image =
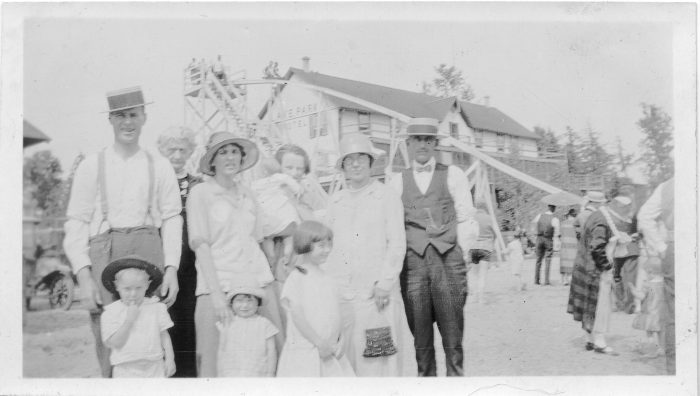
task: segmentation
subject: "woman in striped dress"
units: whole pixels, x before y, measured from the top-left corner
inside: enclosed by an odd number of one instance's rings
[[[564,220],[561,224],[560,228],[561,236],[560,267],[561,281],[564,286],[569,285],[573,269],[574,260],[575,260],[578,247],[578,243],[574,226],[574,221],[576,217],[576,213],[575,209],[571,209],[566,215]]]

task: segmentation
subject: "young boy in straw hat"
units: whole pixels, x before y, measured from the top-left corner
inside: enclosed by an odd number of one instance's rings
[[[158,298],[151,296],[162,282],[162,273],[156,266],[135,255],[131,255],[113,261],[102,271],[102,282],[105,288],[120,298],[106,306],[101,319],[101,336],[105,345],[112,349],[110,359],[113,377],[169,377],[175,373],[174,353],[168,329],[174,325],[167,312],[166,305],[160,302]]]

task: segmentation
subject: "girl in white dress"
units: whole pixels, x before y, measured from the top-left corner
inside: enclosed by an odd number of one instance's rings
[[[277,360],[277,354],[274,337],[279,331],[268,319],[258,315],[258,308],[266,297],[263,289],[256,286],[254,282],[248,282],[251,283],[238,285],[226,295],[234,314],[233,319],[225,325],[220,322],[215,323],[220,333],[217,368],[219,377],[274,377]]]
[[[353,370],[342,349],[340,303],[332,280],[320,267],[326,260],[332,248],[332,231],[325,226],[315,221],[305,221],[300,224],[293,236],[294,251],[301,256],[297,265],[285,282],[281,297],[281,303],[287,313],[287,338],[281,353],[277,373],[281,377],[325,377],[354,376]]]

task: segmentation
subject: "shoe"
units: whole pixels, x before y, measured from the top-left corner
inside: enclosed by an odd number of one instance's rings
[[[594,346],[594,351],[597,353],[606,354],[614,356],[618,356],[619,354],[610,347],[609,346],[603,347]]]
[[[550,284],[552,283],[547,282],[543,285],[548,286],[552,285]]]
[[[591,351],[595,348],[593,343],[591,342],[587,342],[585,346],[585,348],[587,351]]]

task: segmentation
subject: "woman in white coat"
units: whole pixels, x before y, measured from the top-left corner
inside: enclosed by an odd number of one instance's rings
[[[334,234],[333,248],[324,269],[336,281],[341,300],[341,312],[344,324],[343,333],[345,352],[358,376],[417,376],[417,368],[413,339],[408,325],[400,292],[399,278],[406,249],[406,240],[403,219],[403,206],[399,195],[389,187],[371,178],[371,167],[377,157],[368,136],[361,134],[345,135],[340,143],[341,154],[337,165],[342,170],[347,181],[347,188],[339,191],[331,197],[328,210],[328,223]]]

